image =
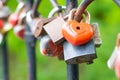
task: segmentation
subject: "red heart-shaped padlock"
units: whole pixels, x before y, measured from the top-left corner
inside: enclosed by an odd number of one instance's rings
[[[13,28],[16,24],[17,25],[19,17],[19,14],[18,13],[14,13],[10,15],[8,19],[8,22],[12,24]]]
[[[70,20],[66,22],[67,23],[63,25],[62,29],[62,33],[65,39],[72,44],[75,45],[75,46],[84,44],[91,40],[93,36],[94,32],[94,31],[90,24],[84,22],[80,22],[80,23],[74,20]]]
[[[3,27],[4,22],[2,21],[4,20],[0,19],[0,29],[4,28]]]

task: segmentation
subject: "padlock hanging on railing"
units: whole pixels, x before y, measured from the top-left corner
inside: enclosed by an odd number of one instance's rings
[[[63,30],[62,32],[63,36],[68,36],[64,39],[71,39],[66,41],[63,44],[64,53],[64,57],[65,61],[69,64],[77,64],[87,62],[85,63],[91,64],[93,61],[97,56],[96,57],[96,52],[94,43],[93,38],[94,34],[94,30],[92,26],[90,24],[90,17],[89,13],[85,12],[87,13],[84,13],[86,16],[87,21],[86,22],[83,20],[79,23],[73,20],[73,22],[74,22],[77,23],[73,25],[73,23],[71,24],[69,23],[69,25],[65,25],[68,24],[67,21],[64,26],[63,24],[62,30]],[[70,14],[74,14],[75,9],[74,9],[68,14],[70,15],[68,19],[68,22],[70,19],[74,19],[74,16]],[[79,41],[79,37],[81,37],[81,39],[85,39],[83,41]],[[73,42],[71,41],[70,40],[73,40]],[[71,38],[72,35],[72,39]],[[78,42],[77,40],[78,38]],[[79,25],[80,24],[82,25]],[[65,30],[67,31],[64,31]],[[75,40],[77,41],[74,41]]]
[[[17,7],[15,11],[15,13],[13,13],[9,16],[8,21],[8,22],[12,24],[13,28],[16,24],[17,25],[19,17],[19,16],[21,12],[24,7],[24,3],[22,2],[20,2]]]
[[[63,52],[63,47],[59,45],[54,44],[48,35],[44,36],[43,36],[40,41],[40,51],[43,55],[50,56],[52,57],[61,55]]]
[[[73,14],[74,14],[76,10],[74,8],[70,13],[68,21],[67,20],[66,24],[63,25],[62,29],[62,33],[65,39],[72,44],[76,46],[81,45],[82,45],[88,42],[93,38],[94,34],[94,30],[92,26],[90,24],[90,16],[88,12],[85,12],[86,18],[86,22],[82,21],[80,23],[74,20],[73,19]]]
[[[24,39],[25,24],[24,22],[26,15],[26,11],[24,11],[22,12],[21,13],[19,16],[17,25],[13,28],[14,33],[18,38],[23,39]]]

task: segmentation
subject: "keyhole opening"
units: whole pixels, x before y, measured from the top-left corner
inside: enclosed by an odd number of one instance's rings
[[[75,28],[78,30],[80,30],[80,27],[78,26]]]

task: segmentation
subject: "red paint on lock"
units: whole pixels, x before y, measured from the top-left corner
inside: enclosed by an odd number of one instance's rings
[[[23,29],[24,30],[20,30],[17,35],[19,38],[24,39],[24,34],[25,30]]]
[[[19,14],[18,13],[14,13],[10,15],[8,19],[8,22],[12,24],[13,28],[16,24],[17,25],[19,17]]]
[[[84,22],[82,22],[78,23],[77,21],[73,20],[68,20],[70,21],[66,22],[67,23],[63,25],[65,26],[62,27],[62,33],[65,39],[72,44],[76,46],[84,44],[90,41],[92,38],[94,34],[94,30],[91,26],[91,25]]]
[[[3,20],[1,18],[0,20],[0,29],[2,29],[4,24]]]
[[[120,53],[117,57],[115,64],[115,72],[118,79],[120,79]]]
[[[52,57],[57,56],[61,54],[63,50],[63,47],[55,44],[50,40],[48,43],[48,47],[47,45],[46,49],[42,50],[43,55],[47,55]]]
[[[15,28],[14,26],[14,32],[17,37],[21,39],[24,39],[24,35],[25,29],[20,26],[16,26]]]

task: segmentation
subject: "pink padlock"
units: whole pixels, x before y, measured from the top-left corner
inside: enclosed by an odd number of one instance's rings
[[[119,53],[119,57],[118,55],[115,63],[115,72],[118,79],[120,80],[120,51]]]

